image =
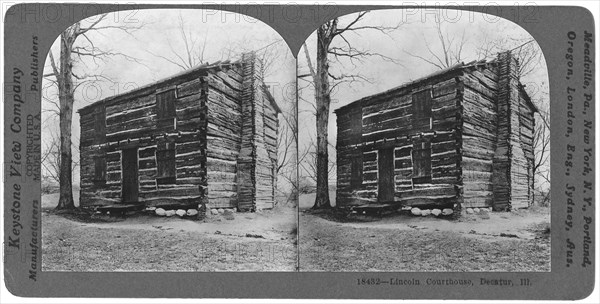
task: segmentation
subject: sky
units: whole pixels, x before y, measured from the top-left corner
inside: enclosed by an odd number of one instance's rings
[[[152,9],[153,10],[126,11],[111,13],[96,26],[103,27],[124,26],[133,30],[128,33],[124,31],[110,28],[89,32],[88,37],[98,49],[126,55],[111,56],[106,61],[98,60],[94,61],[85,59],[75,63],[74,71],[77,75],[100,75],[112,81],[97,81],[84,83],[76,91],[73,117],[74,159],[78,159],[79,117],[77,109],[102,99],[125,92],[175,74],[184,69],[168,60],[177,61],[179,56],[185,59],[185,45],[181,33],[180,20],[182,20],[188,40],[197,40],[196,48],[200,49],[205,44],[204,62],[211,63],[222,60],[237,60],[241,52],[262,49],[258,52],[269,52],[275,55],[274,63],[267,73],[265,80],[279,105],[285,112],[294,107],[291,101],[295,99],[295,59],[278,33],[262,22],[244,15],[229,13],[208,13],[204,10]],[[58,117],[48,110],[54,108],[50,100],[57,100],[57,88],[49,81],[45,79],[42,104],[44,125],[42,137],[44,147],[53,135],[58,136]],[[55,59],[59,58],[58,38],[52,48]],[[82,26],[86,26],[98,20],[96,16],[82,21]],[[79,184],[79,172],[77,168],[74,173],[74,184]],[[50,72],[49,56],[46,61],[44,75]],[[78,45],[89,45],[85,39],[79,38]]]
[[[436,58],[429,50],[441,58],[442,43],[438,37],[437,26],[439,24],[448,46],[450,40],[454,46],[463,45],[461,60],[466,63],[475,60],[483,59],[478,49],[492,41],[501,41],[500,47],[508,49],[519,46],[522,42],[533,39],[529,33],[516,24],[504,19],[479,13],[451,10],[444,15],[426,14],[409,14],[401,9],[386,10],[370,11],[355,26],[381,26],[398,28],[385,34],[375,30],[367,29],[345,35],[345,37],[352,46],[358,49],[380,54],[392,59],[392,61],[376,56],[366,57],[363,62],[343,60],[341,62],[331,61],[330,68],[335,75],[346,74],[356,74],[365,77],[369,81],[357,81],[352,83],[339,85],[333,93],[329,123],[330,160],[335,161],[335,145],[337,134],[336,118],[334,110],[366,96],[385,91],[411,81],[425,76],[441,69],[417,56],[436,63]],[[300,134],[299,143],[299,155],[310,146],[311,139],[316,138],[316,131],[314,113],[314,91],[308,81],[300,80],[298,85],[301,89],[299,93],[299,129],[308,131]],[[521,80],[534,98],[548,97],[548,75],[546,65],[542,55],[540,64],[535,66],[532,72]],[[313,65],[316,60],[316,31],[307,39],[306,43]],[[298,56],[298,76],[309,73],[306,57],[302,51]],[[340,18],[338,27],[342,27],[357,17],[355,13]],[[330,183],[335,185],[335,169],[330,176]],[[526,46],[539,49],[538,44],[534,41]],[[344,41],[337,38],[336,46],[345,46]],[[308,174],[300,165],[300,176]]]

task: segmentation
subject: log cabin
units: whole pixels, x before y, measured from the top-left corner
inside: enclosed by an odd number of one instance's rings
[[[528,207],[533,202],[533,166],[534,158],[533,137],[536,108],[518,78],[518,60],[509,52],[499,54],[494,60],[462,63],[384,92],[363,98],[335,110],[337,117],[337,179],[336,206],[353,208],[361,206],[389,206],[426,209],[451,209],[453,214],[461,210],[484,208],[497,211]]]
[[[234,208],[241,212],[272,208],[275,203],[278,129],[279,125],[278,116],[281,111],[262,79],[260,63],[254,53],[247,53],[238,61],[202,65],[128,92],[101,100],[80,109],[81,139],[80,143],[81,181],[80,206],[90,208],[117,208],[125,206],[133,208],[197,209],[203,212],[208,208]]]

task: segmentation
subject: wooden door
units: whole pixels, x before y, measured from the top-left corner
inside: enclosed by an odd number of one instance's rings
[[[138,202],[139,187],[138,176],[138,152],[136,147],[132,149],[128,149],[122,150],[122,202],[125,203]]]
[[[382,203],[394,201],[394,194],[395,190],[394,183],[394,148],[388,148],[386,149],[382,149],[378,151],[378,201]]]

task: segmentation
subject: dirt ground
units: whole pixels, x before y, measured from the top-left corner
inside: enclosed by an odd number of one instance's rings
[[[52,194],[42,196],[43,216],[43,271],[244,271],[295,271],[297,266],[297,236],[296,209],[289,206],[282,206],[274,209],[253,213],[233,213],[232,216],[214,215],[203,221],[196,221],[171,217],[169,218],[143,214],[137,214],[122,218],[105,216],[89,218],[67,214],[56,214],[50,211],[56,204],[58,195]]]
[[[77,216],[50,212],[56,204],[59,195],[52,194],[42,196],[43,218],[43,271],[294,271],[297,267],[297,249],[295,244],[300,243],[300,271],[507,271],[511,272],[550,271],[550,209],[542,208],[505,213],[501,212],[462,216],[458,221],[431,217],[418,217],[397,213],[380,216],[355,215],[341,220],[326,213],[318,214],[307,212],[314,200],[314,195],[301,195],[300,200],[300,233],[296,235],[296,209],[289,206],[282,206],[273,210],[254,213],[233,213],[233,217],[219,215],[208,218],[204,222],[139,214],[121,218],[104,216],[90,220]]]
[[[309,212],[314,195],[309,195],[300,198],[300,271],[507,271],[511,272],[550,271],[550,213],[548,208],[539,208],[509,212],[495,212],[483,214],[464,215],[458,220],[441,219],[432,216],[420,217],[399,213],[380,216],[355,215],[343,220],[332,217],[326,213],[317,214]]]

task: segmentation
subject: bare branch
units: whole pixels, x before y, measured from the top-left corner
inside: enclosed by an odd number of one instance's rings
[[[57,80],[60,74],[60,73],[55,62],[55,60],[52,51],[49,51],[49,55],[52,69],[53,69],[53,73]]]
[[[448,68],[458,63],[462,62],[462,55],[464,47],[467,43],[467,38],[464,30],[458,41],[456,36],[451,36],[444,32],[441,25],[441,22],[437,22],[435,28],[436,35],[437,39],[441,45],[441,48],[437,51],[433,50],[428,39],[423,35],[424,44],[427,51],[433,59],[428,59],[423,56],[411,53],[405,50],[403,52],[412,57],[419,59],[440,69]]]
[[[106,13],[102,15],[99,18],[89,26],[86,28],[80,28],[79,23],[80,22],[77,23],[78,25],[76,29],[73,34],[74,38],[75,38],[79,35],[82,35],[91,30],[105,18],[108,14]]]
[[[337,35],[341,34],[351,29],[352,26],[362,19],[363,16],[368,13],[368,11],[365,11],[358,13],[356,18],[352,21],[345,27],[341,29],[334,29],[332,35],[331,33],[332,38]],[[335,18],[337,24],[337,17],[336,19]]]
[[[161,55],[157,54],[154,53],[148,50],[145,51],[155,56],[165,60],[179,67],[183,70],[185,70],[187,69],[186,66],[183,65],[173,60]]]
[[[306,43],[303,44],[303,49],[306,57],[307,63],[310,72],[311,78],[312,76],[313,81],[316,81],[316,73],[313,66],[309,53]]]
[[[404,51],[404,53],[408,54],[408,55],[422,60],[426,62],[435,66],[440,69],[444,69],[444,67],[432,61],[421,56],[410,53],[408,51]]]

